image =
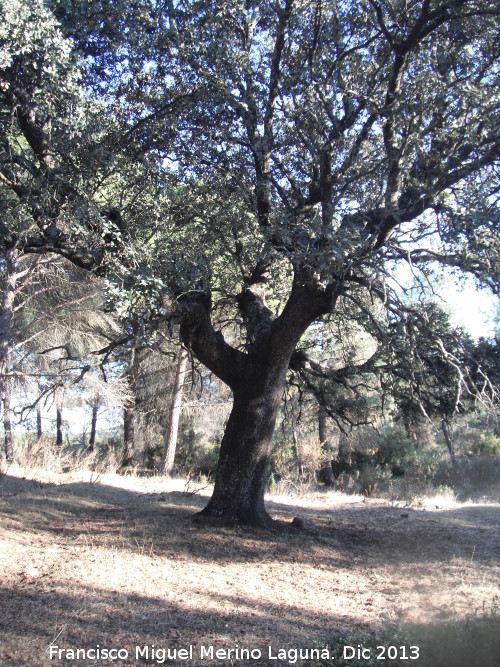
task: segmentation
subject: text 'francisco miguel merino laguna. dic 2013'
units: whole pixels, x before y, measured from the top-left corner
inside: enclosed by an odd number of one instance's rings
[[[335,660],[336,656],[332,655],[329,648],[277,648],[268,646],[266,651],[256,648],[243,648],[236,645],[230,648],[217,648],[203,645],[199,646],[189,645],[185,648],[159,647],[154,645],[135,646],[134,651],[123,648],[106,648],[99,645],[88,649],[76,648],[62,648],[56,645],[50,645],[48,649],[50,659],[56,661],[61,660],[70,661],[99,660],[122,660],[151,661],[161,665],[168,661],[181,661],[197,659],[224,660],[232,659],[243,662],[251,660],[257,660],[265,657],[269,660],[276,660],[285,661],[292,665],[300,661],[308,659],[320,659]],[[387,657],[393,659],[398,658],[410,661],[419,659],[419,646],[377,646],[372,656],[372,651],[359,645],[355,646],[345,645],[340,653],[343,660],[364,659],[372,659],[385,661]]]
[[[153,644],[146,646],[137,646],[131,651],[125,648],[107,648],[97,645],[93,648],[62,648],[52,643],[48,648],[50,661],[64,660],[68,661],[93,660],[151,660],[162,666],[167,660],[192,660],[196,658],[210,660],[259,660],[264,655],[270,660],[285,660],[292,665],[301,660],[309,658],[330,658],[329,649],[285,648],[276,649],[271,646],[267,646],[267,652],[257,648],[240,648],[237,644],[230,648],[216,648],[212,646],[195,646],[191,644],[185,648],[162,648]]]
[[[287,648],[289,649],[268,647],[266,651],[255,648],[241,648],[237,645],[230,648],[217,648],[203,645],[199,646],[190,645],[185,648],[160,647],[153,645],[137,646],[131,651],[124,648],[106,648],[99,645],[89,649],[73,648],[63,648],[56,645],[50,645],[48,649],[50,660],[82,661],[87,660],[147,660],[156,662],[159,666],[168,660],[179,661],[198,659],[223,660],[231,659],[243,661],[250,660],[257,660],[265,656],[267,659],[285,660],[291,664],[295,664],[300,660],[312,658],[330,658],[328,649]]]

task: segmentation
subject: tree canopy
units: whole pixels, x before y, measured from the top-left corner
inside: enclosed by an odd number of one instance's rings
[[[204,516],[266,524],[263,495],[270,441],[289,366],[308,368],[307,354],[296,351],[312,323],[355,314],[360,327],[374,327],[373,307],[384,309],[376,328],[390,337],[393,319],[403,312],[396,281],[399,264],[409,265],[416,274],[439,265],[467,274],[499,294],[500,236],[498,209],[500,138],[499,90],[500,12],[497,3],[482,0],[244,1],[91,2],[2,0],[5,20],[0,29],[1,198],[5,214],[0,224],[1,247],[26,252],[58,252],[83,268],[106,275],[118,301],[128,298],[150,323],[166,318],[179,323],[183,340],[201,362],[232,388],[235,403],[222,444],[214,495]],[[376,367],[378,354],[362,362]]]

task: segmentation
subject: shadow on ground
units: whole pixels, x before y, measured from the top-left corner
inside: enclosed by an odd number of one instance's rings
[[[335,615],[304,620],[286,645],[273,642],[273,625],[278,614],[283,623],[296,622],[302,610],[292,605],[251,609],[243,607],[232,614],[194,609],[187,602],[172,604],[158,598],[135,595],[122,596],[114,592],[77,587],[71,594],[51,591],[0,589],[0,597],[5,603],[0,621],[0,656],[2,667],[40,667],[75,664],[74,660],[64,659],[66,650],[101,648],[126,650],[129,657],[124,660],[76,662],[80,664],[119,665],[125,667],[155,664],[227,667],[237,665],[284,667],[293,663],[294,649],[329,648],[330,660],[304,662],[304,666],[329,667],[355,664],[359,667],[411,665],[418,667],[498,667],[500,655],[499,616],[428,624],[416,624],[391,628],[386,626],[362,627],[348,636],[340,636],[334,632],[340,621]],[[249,614],[258,614],[267,619],[269,636],[257,640],[242,633],[230,639],[223,633],[229,622],[233,626]],[[261,651],[261,658],[241,661],[221,658],[210,660],[210,646],[214,651],[238,648]],[[352,646],[354,650],[362,646],[370,650],[370,659],[342,660],[344,645]],[[152,648],[169,650],[172,660],[145,660],[145,646],[151,654]],[[33,616],[33,603],[35,599],[53,619],[53,631],[49,634],[44,616]],[[12,646],[25,647],[30,645],[34,650],[30,659],[25,650],[23,658],[16,659]],[[49,659],[49,646],[63,648],[62,660]],[[175,650],[188,650],[191,644],[193,659],[185,660],[176,657]],[[308,638],[317,635],[319,630],[332,639],[313,644]],[[280,650],[289,651],[290,660],[277,660]],[[409,661],[407,656],[416,654],[410,647],[417,647],[419,659]],[[405,659],[388,660],[393,650]],[[202,660],[202,645],[207,652]],[[137,660],[136,647],[140,648]],[[376,658],[385,655],[384,661]]]
[[[207,497],[176,491],[156,493],[143,493],[107,485],[80,482],[55,485],[6,476],[0,482],[0,513],[16,530],[51,533],[55,540],[73,539],[82,534],[82,524],[93,543],[98,545],[101,539],[115,544],[116,548],[137,552],[138,545],[152,544],[156,554],[184,554],[203,560],[228,560],[244,562],[276,556],[283,560],[304,561],[317,544],[330,548],[330,561],[324,565],[338,566],[348,560],[350,550],[364,555],[366,567],[383,554],[387,563],[440,562],[454,558],[472,559],[487,562],[500,562],[500,505],[472,505],[432,511],[348,502],[322,507],[296,506],[273,501],[266,503],[271,516],[289,524],[295,516],[309,518],[314,524],[314,530],[299,531],[257,530],[243,527],[216,529],[192,525],[191,518],[207,503]],[[229,539],[232,549],[223,548]]]
[[[313,531],[266,531],[241,528],[214,529],[192,525],[191,517],[207,503],[207,497],[179,492],[144,493],[104,484],[77,483],[47,484],[6,475],[0,481],[0,525],[8,539],[0,577],[0,667],[45,667],[51,665],[182,665],[271,665],[279,667],[292,661],[266,658],[268,648],[310,647],[347,627],[355,644],[368,634],[377,640],[420,643],[425,661],[399,663],[436,667],[497,667],[498,615],[483,613],[483,619],[475,618],[468,595],[488,577],[495,577],[500,559],[500,506],[474,505],[427,511],[323,497],[322,506],[304,501],[273,500],[267,504],[271,514],[284,523],[299,515],[315,522]],[[69,648],[116,647],[134,652],[135,645],[184,648],[193,642],[198,657],[200,644],[222,649],[238,646],[262,649],[262,659],[241,661],[232,659],[177,661],[50,661],[46,649],[50,643]],[[413,611],[428,622],[388,632],[386,612]],[[459,614],[447,600],[463,604]],[[313,666],[342,664],[337,660]],[[494,584],[485,590],[485,598],[494,589]],[[364,662],[366,667],[384,662]]]

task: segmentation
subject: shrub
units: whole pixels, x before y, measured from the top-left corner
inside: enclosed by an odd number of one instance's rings
[[[379,443],[378,457],[382,465],[389,467],[395,476],[401,476],[407,471],[415,456],[415,444],[400,427],[388,427],[380,438]]]
[[[438,485],[436,488],[436,494],[445,498],[447,498],[451,500],[455,498],[455,493],[453,488],[447,485]]]
[[[416,480],[422,483],[433,481],[442,462],[443,452],[434,446],[428,445],[414,450],[414,454],[408,466],[408,473]]]
[[[270,458],[270,467],[269,490],[274,493],[287,493],[291,491],[301,493],[310,489],[311,485],[315,484],[317,472],[322,465],[322,455],[318,446],[317,438],[312,438],[305,434],[301,434],[299,442],[296,447],[290,439],[283,437],[275,439]]]
[[[390,480],[390,472],[379,467],[380,466],[368,465],[364,465],[359,472],[358,483],[360,484],[363,494],[369,497],[379,490],[383,490],[387,488],[387,485]]]
[[[178,441],[175,462],[175,469],[180,473],[191,477],[202,476],[211,481],[214,477],[217,466],[219,447],[219,443],[211,441],[197,440],[194,430],[191,428],[182,433]]]
[[[472,447],[471,454],[476,456],[489,455],[500,455],[500,438],[497,437],[490,433],[483,434],[474,442]]]
[[[165,446],[164,443],[151,442],[144,448],[143,453],[143,458],[144,466],[149,470],[156,470],[160,469],[162,463]]]
[[[272,474],[280,477],[287,474],[291,468],[296,464],[296,459],[292,443],[286,439],[281,439],[275,441],[270,457],[271,473]]]

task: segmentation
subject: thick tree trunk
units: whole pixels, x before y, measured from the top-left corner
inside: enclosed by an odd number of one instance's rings
[[[178,433],[178,428],[181,410],[183,393],[183,389],[188,359],[188,350],[181,346],[177,364],[173,392],[169,414],[169,421],[165,439],[165,449],[162,464],[162,472],[169,474],[173,468],[176,450]]]
[[[249,341],[246,354],[228,346],[221,334],[214,331],[210,319],[210,301],[199,294],[194,301],[186,301],[186,314],[181,326],[181,334],[185,343],[189,345],[200,360],[233,390],[233,406],[222,441],[213,494],[207,506],[197,517],[197,521],[219,525],[233,525],[237,523],[267,527],[273,523],[264,506],[264,494],[269,466],[269,457],[277,415],[283,395],[286,378],[292,356],[301,337],[311,323],[324,312],[330,312],[334,307],[338,293],[331,291],[322,292],[307,286],[307,276],[296,275],[291,294],[282,312],[276,319],[265,303],[264,288],[266,280],[266,267],[264,263],[256,267],[238,301],[239,307],[246,320]]]
[[[222,442],[213,495],[209,503],[199,516],[202,520],[208,517],[218,520],[225,525],[233,525],[238,522],[251,525],[266,526],[272,523],[264,505],[264,494],[268,471],[271,442],[278,410],[268,405],[265,396],[250,398],[244,396],[235,396],[232,411],[228,421]]]
[[[251,378],[238,389],[233,390],[234,396],[233,406],[222,441],[213,494],[209,504],[198,516],[201,521],[208,519],[226,525],[241,523],[248,525],[267,526],[271,525],[272,521],[264,506],[264,494],[268,476],[269,458],[277,415],[283,394],[288,362],[284,368],[278,360],[266,371],[262,369],[262,378],[254,383]]]

